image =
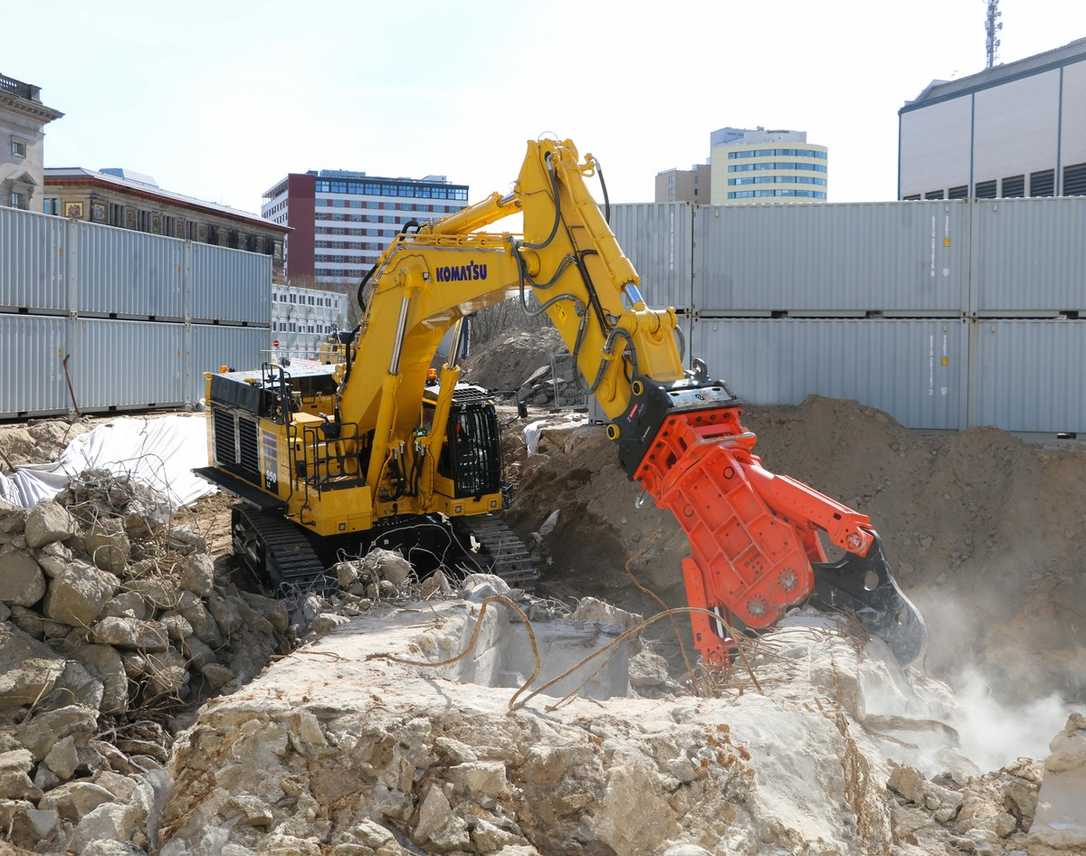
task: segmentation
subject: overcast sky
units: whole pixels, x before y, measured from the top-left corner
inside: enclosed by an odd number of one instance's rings
[[[37,1],[21,6],[18,25],[0,50],[0,72],[42,86],[44,102],[67,115],[47,127],[46,166],[123,167],[151,174],[165,188],[255,211],[265,190],[289,171],[339,167],[390,176],[440,174],[471,185],[471,198],[509,189],[523,157],[523,141],[549,132],[570,139],[600,157],[615,201],[651,201],[656,171],[706,160],[710,130],[726,125],[796,128],[830,149],[830,201],[884,200],[895,197],[897,110],[934,78],[962,77],[984,68],[984,0],[803,0],[636,3],[538,2],[296,2],[231,3],[194,0],[181,4]],[[1086,0],[1003,0],[1002,61],[1007,62],[1086,36]]]

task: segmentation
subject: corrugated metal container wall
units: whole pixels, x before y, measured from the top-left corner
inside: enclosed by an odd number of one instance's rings
[[[0,307],[46,311],[65,311],[67,304],[65,245],[67,224],[65,219],[6,207],[0,207]]]
[[[271,317],[271,288],[272,272],[270,256],[196,243],[192,243],[191,304],[189,312],[193,320],[248,323],[269,326]]]
[[[958,319],[698,319],[694,321],[693,353],[706,361],[711,375],[723,379],[740,399],[757,404],[797,404],[810,394],[857,400],[862,404],[884,410],[906,426],[916,428],[956,429],[963,425],[966,375],[965,324]]]
[[[73,358],[73,382],[80,409],[89,410],[112,408],[136,409],[154,406],[179,405],[185,402],[182,379],[184,324],[96,319],[78,319],[78,341]]]
[[[183,318],[183,281],[184,241],[113,227],[81,222],[77,233],[78,246],[70,249],[78,261],[78,310],[82,313],[91,313],[178,319]]]
[[[787,311],[848,312],[887,311],[959,315],[967,299],[969,250],[966,202],[957,200],[941,202],[699,206],[695,212],[694,307],[701,312],[744,311]]]
[[[688,203],[638,203],[612,205],[610,226],[616,237],[620,247],[636,268],[641,281],[640,287],[647,303],[654,308],[672,306],[678,309],[691,309],[692,303],[693,206]]]
[[[971,424],[997,427],[1012,431],[1035,432],[1086,432],[1086,384],[1083,380],[1083,368],[1086,364],[1086,320],[978,320],[972,323],[974,366],[972,381]]]
[[[62,317],[32,316],[0,314],[0,417],[5,418],[27,413],[65,412],[69,407],[63,372],[63,358],[65,351],[65,321]]]
[[[188,380],[187,397],[192,403],[205,397],[203,373],[216,371],[223,363],[236,370],[258,369],[269,358],[270,334],[266,328],[250,328],[202,325],[192,325],[190,376]]]
[[[1023,314],[1028,311],[1086,310],[1086,197],[977,200],[974,211],[974,304],[970,310],[980,313],[997,314],[1004,312]]]

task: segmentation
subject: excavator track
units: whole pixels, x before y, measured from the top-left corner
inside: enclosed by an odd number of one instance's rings
[[[273,585],[283,593],[302,588],[325,585],[325,568],[313,546],[301,529],[278,513],[258,511],[239,504],[232,509],[232,537],[235,556],[262,582]]]
[[[500,577],[512,586],[531,589],[539,579],[540,573],[537,562],[524,542],[500,517],[493,515],[480,515],[463,519],[461,524],[481,545],[483,562],[490,565],[490,572]]]

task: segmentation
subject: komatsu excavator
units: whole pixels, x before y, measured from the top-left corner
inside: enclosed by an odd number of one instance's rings
[[[537,575],[532,558],[497,515],[502,507],[500,436],[494,407],[484,390],[458,383],[466,318],[516,291],[526,312],[546,313],[572,354],[583,383],[609,419],[606,431],[626,472],[658,506],[671,509],[690,541],[691,555],[681,563],[695,644],[706,661],[725,661],[731,649],[728,627],[764,630],[804,602],[853,614],[905,664],[918,657],[925,640],[924,621],[893,580],[871,519],[791,478],[767,471],[754,451],[757,437],[742,425],[740,401],[695,358],[686,369],[676,310],[649,308],[642,296],[637,272],[624,254],[584,179],[603,175],[591,153],[581,158],[571,140],[530,140],[515,187],[436,221],[405,224],[357,289],[363,321],[343,337],[345,363],[304,368],[266,364],[258,371],[230,371],[207,375],[210,467],[197,472],[241,498],[233,513],[234,548],[240,560],[273,585],[318,580],[340,547],[356,554],[373,544],[408,547],[414,557],[474,562],[519,584]],[[426,377],[440,340],[456,324],[456,342],[434,385]],[[523,234],[485,232],[483,228],[518,212],[523,215]],[[843,559],[827,562],[826,544],[841,550]]]

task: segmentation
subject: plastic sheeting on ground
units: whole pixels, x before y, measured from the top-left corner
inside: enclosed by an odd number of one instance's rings
[[[203,414],[148,417],[119,417],[73,439],[55,463],[21,466],[11,475],[0,474],[0,498],[26,508],[54,496],[66,487],[70,478],[88,469],[104,469],[118,475],[127,475],[166,496],[175,507],[187,505],[217,489],[192,473],[192,468],[208,466],[206,418]]]

